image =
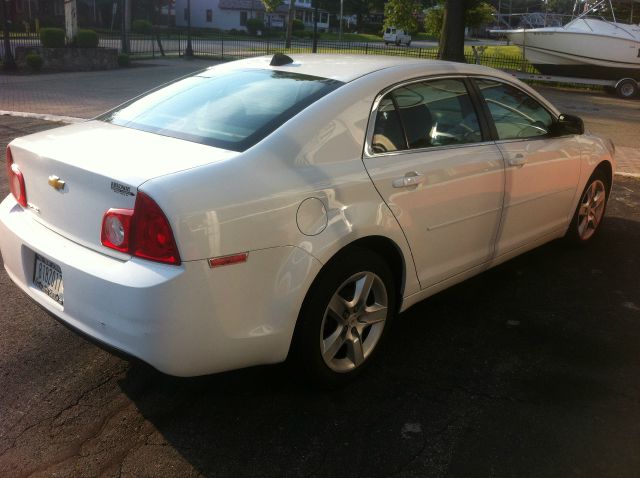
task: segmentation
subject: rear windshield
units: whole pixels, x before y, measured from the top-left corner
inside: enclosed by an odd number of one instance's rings
[[[300,111],[344,83],[333,80],[287,72],[268,70],[237,70],[218,73],[211,70],[178,81],[123,105],[97,119],[118,125],[235,151],[244,151],[258,142]]]

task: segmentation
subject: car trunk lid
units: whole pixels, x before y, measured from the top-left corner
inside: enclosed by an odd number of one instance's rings
[[[49,130],[15,140],[10,146],[14,160],[24,175],[29,212],[35,220],[75,242],[115,257],[123,257],[122,253],[103,247],[100,241],[100,233],[103,215],[109,208],[133,208],[138,186],[150,179],[226,159],[239,153],[96,121]]]

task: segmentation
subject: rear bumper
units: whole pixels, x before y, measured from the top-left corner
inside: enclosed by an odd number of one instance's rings
[[[109,347],[141,359],[164,373],[180,376],[200,375],[260,364],[280,362],[286,358],[299,309],[307,289],[321,265],[306,252],[294,247],[281,247],[251,252],[247,263],[213,269],[209,268],[206,260],[186,262],[177,267],[133,258],[125,261],[112,258],[72,242],[36,222],[9,196],[0,205],[0,249],[8,276],[31,298],[70,327]],[[64,307],[33,286],[33,276],[36,253],[56,263],[61,268],[64,284]]]

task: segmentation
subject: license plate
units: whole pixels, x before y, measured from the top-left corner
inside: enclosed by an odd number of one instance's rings
[[[64,292],[62,272],[60,266],[45,258],[36,254],[35,260],[34,285],[39,289],[61,305],[63,304],[63,296]]]

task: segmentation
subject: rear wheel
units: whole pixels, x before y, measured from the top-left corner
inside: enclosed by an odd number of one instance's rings
[[[304,378],[320,385],[331,387],[342,385],[356,377],[370,362],[381,342],[384,333],[396,309],[394,277],[383,259],[375,253],[361,249],[352,249],[343,256],[329,264],[316,280],[305,299],[296,328],[290,361],[303,374]]]
[[[609,182],[604,174],[600,171],[595,171],[587,183],[577,207],[569,229],[565,237],[569,241],[577,245],[585,244],[592,240],[599,230],[604,217],[609,191]]]
[[[617,95],[621,98],[631,98],[636,96],[638,92],[638,84],[635,80],[631,79],[624,79],[619,82],[615,87]]]

